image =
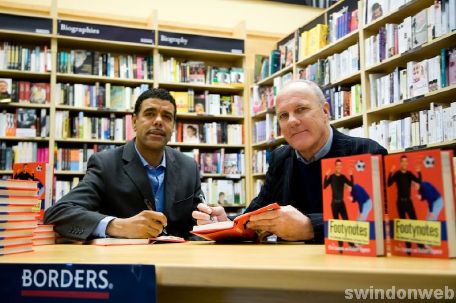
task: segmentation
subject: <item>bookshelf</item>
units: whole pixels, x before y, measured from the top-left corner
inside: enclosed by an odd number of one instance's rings
[[[427,41],[404,52],[395,54],[371,65],[367,65],[367,39],[378,34],[381,29],[392,24],[401,24],[405,18],[415,15],[434,4],[433,0],[426,0],[396,1],[391,4],[391,11],[386,10],[382,16],[368,24],[364,21],[366,1],[340,0],[312,20],[295,31],[294,36],[298,41],[295,45],[293,51],[295,55],[292,65],[280,69],[256,82],[252,87],[262,87],[274,85],[276,79],[292,71],[294,80],[300,78],[300,70],[329,58],[346,50],[351,46],[357,44],[359,49],[358,64],[359,69],[336,79],[324,79],[325,83],[319,83],[323,90],[360,84],[360,94],[361,98],[358,111],[336,119],[332,119],[330,123],[335,127],[355,131],[352,135],[357,136],[372,137],[372,124],[385,120],[395,122],[409,117],[413,113],[430,109],[434,105],[438,111],[443,111],[456,101],[456,88],[454,83],[417,95],[392,101],[387,104],[376,105],[371,95],[372,79],[374,74],[389,74],[397,70],[407,69],[407,62],[418,62],[431,59],[441,54],[442,49],[450,50],[456,48],[455,29],[436,36],[434,31]],[[325,24],[330,27],[330,15],[342,10],[345,6],[349,10],[358,9],[358,24],[356,28],[316,51],[303,57],[300,56],[299,38],[302,33],[310,30],[320,24]],[[454,138],[448,140],[440,138],[424,144],[411,142],[406,148],[398,144],[389,149],[390,153],[427,148],[447,148],[454,149],[456,145]],[[285,142],[279,138],[273,138],[252,144],[253,151],[265,151]],[[252,114],[251,123],[266,119],[266,113],[274,113],[274,106]],[[252,176],[254,181],[263,180],[265,176],[264,172],[254,172]],[[398,126],[394,129],[398,135],[403,135],[404,130]],[[250,98],[250,108],[255,106],[255,98]],[[277,42],[277,50],[283,41],[293,33]],[[427,132],[435,132],[433,128],[429,128]],[[385,142],[380,142],[383,146]]]
[[[202,172],[202,182],[209,179],[215,183],[221,180],[243,183],[241,202],[230,201],[225,205],[231,212],[239,212],[251,200],[250,185],[251,172],[245,168],[250,167],[247,147],[249,138],[247,132],[249,121],[243,111],[247,110],[246,99],[248,90],[246,83],[226,84],[209,81],[202,83],[183,81],[172,81],[162,78],[160,58],[176,58],[184,62],[194,61],[203,62],[207,66],[235,70],[240,69],[245,77],[246,65],[245,42],[247,35],[244,23],[220,34],[211,29],[173,28],[161,27],[158,22],[157,12],[153,12],[150,19],[141,24],[124,23],[114,19],[73,14],[59,10],[57,1],[53,0],[47,12],[13,8],[1,14],[0,18],[19,24],[26,18],[33,21],[19,28],[11,22],[0,22],[0,43],[7,42],[29,47],[44,46],[49,51],[50,69],[42,72],[0,68],[0,77],[17,81],[42,82],[50,83],[50,97],[46,104],[15,102],[0,104],[0,112],[15,114],[18,108],[45,110],[50,119],[49,135],[20,138],[0,134],[1,144],[10,147],[22,141],[31,142],[51,151],[45,161],[54,164],[63,157],[72,162],[77,162],[75,167],[58,165],[55,171],[56,180],[70,182],[69,186],[55,185],[56,191],[68,190],[83,177],[85,164],[91,153],[104,148],[111,148],[124,144],[129,138],[127,134],[127,117],[132,115],[137,94],[136,88],[159,87],[175,92],[192,92],[196,95],[204,94],[226,96],[235,99],[240,110],[236,111],[232,102],[232,112],[208,113],[182,112],[177,113],[177,122],[193,124],[238,125],[235,144],[227,140],[204,143],[170,142],[169,146],[188,152],[197,149],[202,153],[239,154],[243,156],[243,171],[239,173],[220,172],[216,173]],[[93,130],[101,125],[109,125],[115,120],[123,120],[122,138],[98,136],[94,136]],[[113,87],[123,87],[121,100],[124,106],[114,107]],[[188,40],[188,45],[174,45],[169,37]],[[0,168],[0,175],[11,175],[13,170]],[[45,34],[35,32],[42,32],[43,24],[47,25]],[[110,91],[110,104],[106,95]],[[79,29],[86,29],[83,34]]]

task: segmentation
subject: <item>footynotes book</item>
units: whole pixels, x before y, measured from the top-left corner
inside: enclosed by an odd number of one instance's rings
[[[198,226],[194,226],[191,232],[196,235],[208,240],[212,240],[220,242],[224,242],[248,240],[252,240],[255,236],[255,231],[246,227],[251,215],[256,215],[268,211],[279,209],[281,205],[274,203],[261,208],[251,212],[241,215],[237,217],[232,221],[226,221],[203,225]]]
[[[40,162],[32,162],[30,163],[17,163],[13,164],[13,179],[26,180],[32,180],[38,182],[38,196],[41,201],[40,212],[38,218],[40,220],[42,220],[44,216],[44,212],[47,208],[51,206],[52,202],[52,193],[53,173],[53,169],[48,163]]]
[[[383,206],[382,157],[367,154],[353,156],[326,159],[322,160],[323,211],[326,253],[333,254],[371,256],[385,256],[384,225]]]
[[[391,241],[391,255],[409,256],[443,258],[456,257],[456,233],[455,210],[455,187],[452,163],[453,152],[435,149],[422,151],[393,154],[385,157],[385,167],[389,224]]]

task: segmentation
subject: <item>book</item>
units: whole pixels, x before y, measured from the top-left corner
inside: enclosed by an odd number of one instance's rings
[[[384,223],[383,206],[382,157],[366,154],[345,157],[322,159],[323,214],[325,235],[325,249],[327,254],[335,254],[369,256],[385,256],[386,250],[383,227]]]
[[[37,189],[37,182],[33,181],[26,180],[22,180],[6,179],[7,180],[0,179],[0,189],[6,189],[23,190],[27,190],[36,191]]]
[[[159,237],[147,238],[139,238],[135,239],[121,238],[100,238],[91,240],[87,243],[94,245],[106,246],[129,245],[144,245],[158,243],[182,243],[187,242],[183,238],[179,237],[171,236],[157,236]]]
[[[399,256],[410,256],[436,258],[456,257],[456,231],[454,189],[454,174],[452,160],[453,152],[434,149],[421,151],[392,154],[385,157],[385,168],[386,178],[389,225],[391,244],[391,254]]]
[[[183,126],[183,142],[186,143],[200,143],[199,136],[199,128],[198,124],[190,124],[184,123]]]
[[[8,78],[0,78],[0,103],[7,103],[12,102],[12,79]]]
[[[191,232],[192,233],[203,238],[207,240],[212,240],[222,242],[238,241],[253,240],[256,234],[254,230],[246,228],[246,224],[249,222],[250,216],[260,214],[265,212],[279,209],[280,205],[276,203],[273,203],[258,209],[254,211],[241,215],[237,217],[232,221],[226,221],[213,223],[204,225],[194,226]]]
[[[3,255],[18,253],[33,251],[32,245],[31,241],[30,243],[24,244],[10,245],[0,246],[0,256]]]
[[[36,109],[24,108],[18,108],[16,112],[17,117],[16,132],[16,136],[21,137],[35,137],[37,133],[36,131],[36,127],[37,117]]]
[[[30,103],[44,104],[50,102],[50,87],[49,83],[32,83],[30,89]]]
[[[51,206],[52,202],[53,173],[53,167],[47,163],[43,162],[30,162],[28,163],[17,163],[13,164],[13,179],[31,180],[36,182],[38,189],[37,197],[41,200],[41,204],[39,208],[39,214],[38,219],[42,220],[44,216],[44,212],[47,208]]]
[[[230,70],[230,80],[232,85],[242,85],[244,82],[244,72],[242,68],[238,68],[232,67]]]

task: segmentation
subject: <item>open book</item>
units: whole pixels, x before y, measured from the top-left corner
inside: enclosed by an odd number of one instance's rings
[[[232,221],[226,221],[213,223],[204,225],[194,226],[191,232],[196,235],[208,240],[221,241],[248,240],[253,239],[255,235],[255,231],[246,227],[251,215],[256,215],[268,211],[279,209],[281,205],[274,203],[261,208],[251,212],[241,215],[237,217]]]
[[[148,238],[135,238],[131,239],[127,238],[100,238],[89,241],[89,244],[96,245],[105,246],[128,245],[142,245],[158,243],[180,243],[187,242],[183,238],[179,237],[171,236],[158,236],[160,237]]]

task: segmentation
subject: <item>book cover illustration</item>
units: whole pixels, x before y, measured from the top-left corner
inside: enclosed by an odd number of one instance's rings
[[[51,206],[52,202],[52,187],[53,175],[52,168],[49,164],[42,162],[33,162],[29,163],[17,163],[13,164],[13,179],[20,180],[28,180],[37,181],[38,191],[37,197],[41,200],[41,204],[39,208],[39,215],[37,219],[42,220],[44,216],[44,210]]]
[[[200,143],[199,136],[199,128],[198,124],[188,124],[184,123],[183,126],[183,143]]]
[[[324,221],[325,243],[326,252],[330,254],[359,255],[371,256],[384,255],[385,251],[383,225],[383,213],[381,156],[374,156],[368,154],[354,156],[326,159],[322,160],[323,215]]]
[[[385,167],[389,224],[391,243],[391,254],[402,256],[435,257],[456,257],[456,244],[454,192],[455,185],[452,169],[452,152],[442,152],[438,150],[427,150],[423,151],[395,154],[385,156]]]
[[[0,78],[0,103],[8,103],[12,101],[11,95],[12,93],[12,79],[6,78]]]

